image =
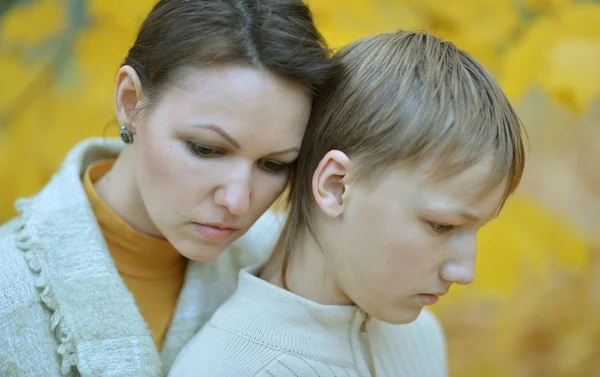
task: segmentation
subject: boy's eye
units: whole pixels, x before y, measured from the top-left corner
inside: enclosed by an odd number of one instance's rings
[[[446,225],[434,223],[430,223],[431,226],[436,233],[442,233],[440,234],[446,233],[452,231],[455,227],[450,225]]]
[[[203,157],[209,157],[217,155],[222,155],[223,153],[224,152],[219,149],[210,147],[194,142],[190,141],[187,141],[187,144],[191,151],[197,155]]]
[[[271,160],[262,160],[260,161],[259,162],[259,166],[264,170],[268,172],[276,173],[286,171],[290,165]]]

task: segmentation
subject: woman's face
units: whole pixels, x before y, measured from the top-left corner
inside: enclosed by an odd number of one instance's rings
[[[354,303],[376,318],[391,323],[408,323],[415,319],[425,305],[432,304],[454,284],[469,284],[474,279],[476,254],[476,237],[479,229],[498,214],[499,205],[503,199],[504,185],[482,195],[492,171],[490,160],[485,159],[459,175],[440,182],[431,180],[424,170],[395,169],[376,179],[378,183],[367,186],[349,182],[340,193],[344,193],[337,202],[321,201],[321,207],[343,204],[340,214],[334,217],[326,217],[318,222],[318,240],[323,244],[327,273],[335,284],[339,303]]]
[[[156,106],[144,117],[135,117],[131,127],[135,134],[134,143],[126,148],[133,148],[134,174],[144,211],[154,228],[152,232],[169,240],[180,253],[191,259],[204,261],[214,259],[234,240],[244,234],[278,197],[287,185],[290,166],[296,159],[310,113],[312,97],[304,88],[284,80],[264,70],[244,66],[223,65],[204,69],[186,69],[182,74],[185,79],[167,89]]]

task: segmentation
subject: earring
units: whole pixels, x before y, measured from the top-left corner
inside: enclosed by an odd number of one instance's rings
[[[125,144],[131,144],[135,141],[134,140],[133,136],[129,130],[129,129],[124,126],[122,126],[120,132],[120,136],[122,140]]]

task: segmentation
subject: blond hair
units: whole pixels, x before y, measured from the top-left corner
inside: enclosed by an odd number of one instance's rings
[[[316,99],[295,170],[292,174],[288,198],[289,218],[273,258],[283,257],[282,282],[286,286],[285,277],[289,259],[297,231],[305,226],[314,236],[311,223],[314,206],[312,190],[312,176],[322,158],[331,150],[340,150],[356,162],[356,174],[363,180],[376,180],[378,174],[397,166],[417,167],[426,162],[432,162],[431,173],[434,178],[442,179],[461,173],[487,156],[492,156],[493,170],[487,189],[491,190],[506,181],[503,203],[514,191],[520,182],[525,162],[522,125],[505,95],[491,75],[471,56],[454,45],[426,33],[399,31],[362,40],[349,45],[333,57],[340,68],[321,96]]]

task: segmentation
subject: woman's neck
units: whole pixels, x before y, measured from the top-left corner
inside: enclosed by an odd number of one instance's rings
[[[140,193],[136,180],[133,162],[133,148],[125,147],[123,151],[120,153],[111,169],[103,176],[96,181],[94,185],[99,197],[120,217],[134,229],[145,234],[156,237],[163,237],[150,218],[142,199]]]
[[[352,302],[339,287],[335,278],[335,266],[330,266],[324,252],[311,234],[306,231],[298,231],[296,237],[293,248],[289,257],[289,261],[286,272],[286,284],[289,291],[315,302],[328,305],[341,305],[352,304]],[[260,278],[280,287],[284,287],[281,277],[281,273],[283,266],[283,247],[278,247],[273,252],[273,257],[268,260],[260,274]]]

